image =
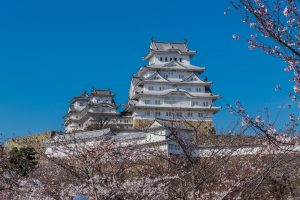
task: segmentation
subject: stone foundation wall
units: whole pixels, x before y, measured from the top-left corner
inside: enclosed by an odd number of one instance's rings
[[[24,147],[31,147],[35,148],[36,152],[39,149],[43,149],[45,146],[44,140],[50,140],[53,136],[55,133],[55,131],[50,131],[42,133],[28,136],[22,136],[14,138],[9,140],[4,143],[4,148],[6,152],[7,152],[11,151],[14,147],[19,148],[17,149]]]
[[[154,120],[138,119],[134,119],[133,122],[133,128],[136,129],[144,129],[150,126],[154,121]]]
[[[174,126],[177,127],[181,127],[191,129],[196,131],[198,135],[212,135],[216,134],[215,128],[213,122],[211,121],[177,121],[179,122],[174,122]],[[144,129],[150,126],[154,121],[155,120],[139,119],[134,119],[133,122],[133,128],[138,129]]]

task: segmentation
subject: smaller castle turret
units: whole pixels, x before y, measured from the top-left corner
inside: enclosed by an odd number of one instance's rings
[[[99,129],[104,128],[108,126],[121,126],[126,128],[131,127],[130,120],[127,115],[127,120],[123,119],[124,117],[120,115],[117,111],[117,105],[115,104],[114,95],[110,90],[105,90],[93,89],[89,95],[85,92],[79,96],[75,97],[70,101],[69,110],[65,118],[65,122],[66,132],[69,133],[78,131],[82,131],[92,129]]]

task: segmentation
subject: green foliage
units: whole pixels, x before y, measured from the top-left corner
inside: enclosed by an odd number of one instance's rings
[[[34,170],[38,162],[36,158],[36,152],[34,149],[34,148],[27,147],[23,147],[19,149],[15,147],[9,153],[9,167],[18,174],[22,176],[28,176],[29,173]]]

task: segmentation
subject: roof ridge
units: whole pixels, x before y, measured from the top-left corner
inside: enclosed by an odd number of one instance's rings
[[[172,44],[170,43],[179,44],[186,44],[186,42],[177,42],[163,41],[153,41],[153,43],[165,43]]]

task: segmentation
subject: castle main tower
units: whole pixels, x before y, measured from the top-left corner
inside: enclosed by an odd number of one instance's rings
[[[169,120],[185,123],[186,125],[199,126],[205,126],[213,129],[213,124],[212,119],[214,114],[222,108],[213,106],[213,102],[220,96],[214,95],[210,89],[212,82],[199,78],[199,75],[205,71],[204,67],[193,66],[190,62],[191,58],[195,55],[197,51],[189,50],[187,42],[163,42],[151,40],[149,53],[144,58],[148,63],[148,65],[141,67],[133,77],[130,86],[128,111],[132,112],[134,128],[142,128],[156,120]]]

